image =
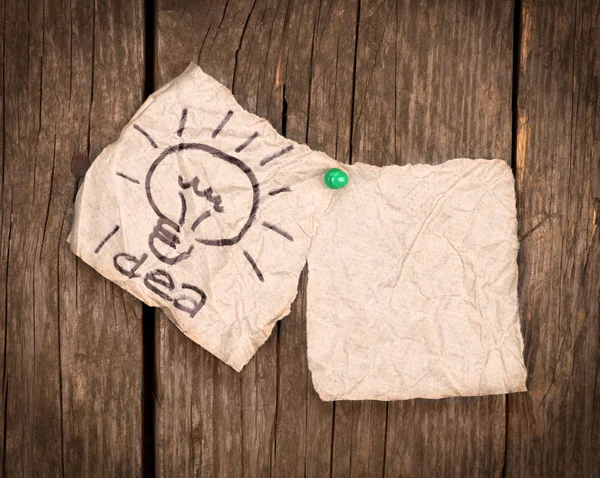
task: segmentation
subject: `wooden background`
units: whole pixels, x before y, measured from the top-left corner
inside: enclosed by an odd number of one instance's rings
[[[0,401],[0,476],[275,476],[279,477],[458,476],[600,476],[600,30],[598,1],[354,0],[214,0],[208,1],[79,0],[1,0],[0,5],[0,112],[2,161],[0,195],[0,335],[2,371]],[[65,241],[72,222],[74,196],[87,167],[105,145],[113,141],[147,94],[179,74],[191,60],[231,89],[243,107],[267,119],[283,134],[342,161],[378,164],[437,163],[453,157],[501,157],[512,165],[516,178],[521,245],[519,287],[530,392],[506,396],[389,402],[320,402],[312,386],[306,360],[304,275],[293,309],[240,375],[185,338],[170,322],[97,274],[70,252]],[[283,52],[281,88],[274,87],[279,49]]]

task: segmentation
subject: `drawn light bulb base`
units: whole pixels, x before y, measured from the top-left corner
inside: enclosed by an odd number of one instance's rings
[[[150,251],[160,260],[165,263],[170,265],[174,265],[189,257],[193,249],[193,245],[183,245],[180,236],[181,229],[180,225],[170,219],[163,217],[159,217],[155,226],[149,235],[149,239],[148,243]]]
[[[253,224],[259,207],[259,186],[255,174],[244,162],[213,147],[202,143],[180,143],[165,149],[152,164],[147,172],[145,184],[148,201],[157,216],[157,223],[149,235],[149,248],[158,259],[167,264],[176,264],[189,257],[196,246],[228,247],[238,243]]]

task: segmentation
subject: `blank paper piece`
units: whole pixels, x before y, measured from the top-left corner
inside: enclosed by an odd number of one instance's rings
[[[315,388],[323,400],[360,399],[389,400],[496,394],[524,391],[526,378],[517,296],[517,225],[513,174],[501,160],[456,159],[437,166],[423,165],[379,167],[357,164],[349,167],[350,185],[337,193],[323,218],[310,248],[307,311],[308,360]]]
[[[161,307],[183,333],[239,372],[270,334],[276,321],[288,314],[296,294],[299,275],[305,264],[311,239],[332,196],[332,191],[323,186],[323,174],[337,163],[328,157],[280,136],[265,120],[243,110],[228,89],[206,74],[197,65],[191,65],[186,71],[149,98],[122,132],[118,140],[104,149],[88,171],[77,197],[74,224],[69,240],[73,251],[103,275],[151,306]]]

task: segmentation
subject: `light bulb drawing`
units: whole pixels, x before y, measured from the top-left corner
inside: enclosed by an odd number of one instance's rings
[[[183,108],[176,132],[179,142],[162,147],[141,125],[133,124],[134,129],[144,137],[152,147],[161,151],[151,164],[144,178],[138,179],[121,170],[115,173],[121,178],[144,187],[147,200],[156,217],[155,225],[148,235],[148,247],[151,254],[164,264],[173,266],[189,258],[200,246],[217,247],[230,247],[239,245],[250,228],[256,226],[262,191],[253,168],[267,167],[294,149],[292,143],[256,160],[242,160],[237,156],[254,142],[260,140],[259,132],[254,132],[230,152],[223,151],[208,142],[187,141],[185,137],[188,109]],[[288,241],[295,240],[291,234],[272,222],[262,221],[259,226]],[[264,275],[258,263],[249,251],[243,248],[243,254],[258,280],[264,283]],[[235,113],[230,109],[209,135],[213,141],[225,128]],[[264,193],[270,196],[291,192],[291,187],[286,185]]]

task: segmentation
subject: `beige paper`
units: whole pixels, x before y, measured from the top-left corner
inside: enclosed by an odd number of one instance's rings
[[[297,292],[298,277],[305,264],[311,238],[333,193],[322,184],[323,172],[338,164],[325,155],[281,137],[267,122],[243,110],[227,89],[193,64],[184,73],[150,97],[123,131],[118,141],[107,147],[93,163],[77,196],[75,220],[69,240],[75,253],[106,277],[151,306],[161,307],[186,335],[239,372],[269,335],[276,321],[287,315]]]
[[[458,159],[436,166],[425,165],[378,167],[358,164],[351,166],[349,185],[334,198],[321,223],[310,249],[307,309],[308,360],[315,388],[323,400],[360,399],[388,400],[495,394],[524,391],[526,376],[517,300],[517,229],[513,175],[510,169],[503,161]]]
[[[276,321],[287,315],[297,292],[297,280],[309,254],[308,309],[308,354],[315,387],[323,399],[394,399],[504,393],[526,389],[516,291],[516,218],[512,174],[501,161],[453,160],[439,166],[376,167],[363,165],[345,166],[320,153],[282,137],[265,121],[243,110],[226,88],[193,64],[187,70],[148,99],[115,142],[104,150],[89,169],[77,197],[74,223],[69,240],[73,251],[96,270],[149,305],[162,308],[183,333],[239,372],[269,335]],[[334,192],[323,184],[323,174],[331,167],[346,169],[350,178],[349,187]]]

